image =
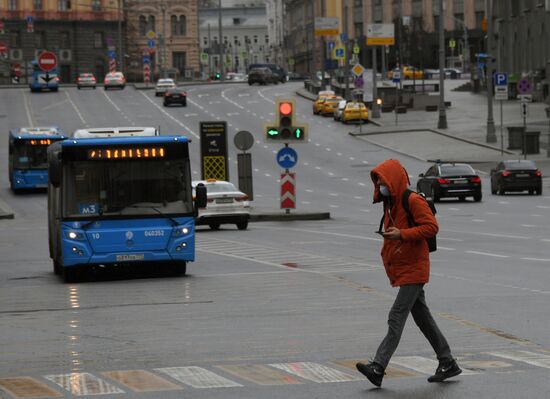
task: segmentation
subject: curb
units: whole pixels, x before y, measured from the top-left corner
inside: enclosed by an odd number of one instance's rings
[[[5,201],[0,200],[0,219],[14,219],[14,214],[10,207],[4,202]]]
[[[325,220],[330,219],[330,212],[292,213],[288,214],[284,213],[272,212],[273,213],[268,213],[250,214],[250,222],[260,222],[283,221],[302,221]]]

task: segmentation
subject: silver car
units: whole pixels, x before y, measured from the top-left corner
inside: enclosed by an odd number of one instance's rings
[[[77,78],[77,87],[79,90],[84,87],[91,87],[96,90],[96,80],[95,76],[91,73],[80,73],[78,77]]]
[[[121,89],[124,89],[126,82],[124,75],[122,72],[110,72],[105,76],[104,83],[104,89],[106,90],[108,89],[117,87]]]
[[[157,82],[155,89],[155,96],[163,96],[169,88],[170,89],[175,88],[176,86],[175,81],[174,83],[173,79],[168,78],[166,79],[159,79]]]

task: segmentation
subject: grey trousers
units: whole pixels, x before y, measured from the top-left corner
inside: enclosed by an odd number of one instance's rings
[[[434,350],[439,361],[445,361],[452,360],[451,351],[447,341],[436,324],[425,301],[425,297],[423,288],[424,284],[413,284],[400,286],[397,296],[388,316],[388,330],[387,334],[378,348],[374,361],[380,365],[385,369],[398,346],[409,312],[411,313],[415,322],[429,342]]]

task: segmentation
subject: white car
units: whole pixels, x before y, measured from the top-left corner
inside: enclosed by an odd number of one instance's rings
[[[176,85],[173,79],[168,78],[166,79],[159,79],[157,82],[155,89],[155,96],[163,96],[168,89],[171,89],[176,87]]]
[[[339,121],[341,121],[343,113],[347,103],[347,100],[340,100],[338,106],[334,111],[334,117],[333,115],[334,120]]]
[[[213,179],[197,181],[192,181],[193,191],[198,184],[204,184],[207,189],[207,204],[206,208],[200,208],[196,220],[196,225],[207,225],[213,230],[218,230],[221,224],[235,224],[239,230],[246,230],[247,228],[250,216],[250,203],[247,195],[236,188],[232,183]]]
[[[121,72],[110,72],[105,76],[104,83],[104,90],[107,90],[111,88],[117,88],[124,89],[126,82],[125,75]]]

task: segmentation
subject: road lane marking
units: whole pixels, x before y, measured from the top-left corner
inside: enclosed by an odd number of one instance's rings
[[[472,219],[472,222],[486,222],[486,220],[482,219]]]
[[[189,113],[184,115],[186,117],[194,117],[199,115],[195,113]]]
[[[105,376],[129,388],[135,392],[143,392],[166,391],[181,390],[184,388],[145,370],[122,370],[120,371],[111,371],[100,373]]]
[[[529,228],[533,228],[537,227],[536,225],[528,224],[522,224],[519,226]]]
[[[118,112],[122,113],[122,111],[110,98],[106,93],[105,90],[100,90],[103,95],[105,96],[108,101]]]
[[[550,262],[550,259],[546,259],[534,258],[524,257],[526,258],[520,258],[523,260],[535,261],[542,262]]]
[[[15,377],[11,378],[0,378],[0,388],[16,398],[41,398],[62,397],[63,395],[49,387],[45,384],[30,377]]]
[[[76,396],[91,395],[121,394],[126,392],[89,373],[68,373],[70,374],[48,375],[43,376],[58,385],[72,394]]]
[[[264,99],[265,100],[273,104],[275,104],[275,102],[270,99],[269,99],[263,95],[262,90],[258,90],[258,95]],[[263,89],[266,90],[268,89]]]
[[[460,208],[449,207],[448,210],[455,211],[460,211]]]
[[[439,231],[441,231],[455,233],[460,233],[470,235],[476,235],[503,238],[520,239],[529,240],[532,238],[527,236],[508,235],[495,233],[475,232],[471,231],[467,231],[453,230],[446,229],[442,230]]]
[[[307,380],[319,383],[343,382],[352,381],[362,381],[363,378],[355,375],[351,375],[330,367],[311,362],[295,362],[291,363],[278,363],[270,364],[268,365]]]
[[[413,372],[404,370],[400,368],[388,366],[385,370],[385,374],[384,378],[393,378],[414,377],[419,375]],[[368,360],[364,359],[347,359],[343,360],[339,360],[333,361],[331,362],[344,367],[345,367],[351,370],[356,371],[356,363],[359,362],[368,363]]]
[[[32,127],[36,126],[36,123],[31,112],[31,109],[27,95],[25,90],[22,91],[22,92],[26,114],[28,120],[28,124],[31,128]]]
[[[180,126],[184,128],[188,132],[198,139],[200,139],[200,136],[195,133],[195,132],[180,121],[174,117],[169,113],[163,109],[155,102],[148,96],[142,91],[139,92],[160,111]]]
[[[434,374],[439,364],[438,361],[432,359],[426,358],[419,356],[398,356],[391,359],[390,364],[392,363],[405,368],[413,370],[422,374],[430,375]],[[462,375],[474,375],[479,373],[462,367]]]
[[[550,356],[538,353],[527,351],[497,351],[493,352],[489,352],[489,354],[494,356],[499,357],[506,359],[529,364],[535,366],[550,369]]]
[[[493,257],[502,258],[509,258],[509,256],[483,252],[475,251],[464,251],[467,253]]]
[[[69,95],[68,91],[64,91],[65,94],[69,102],[74,109],[80,119],[85,126],[88,127],[88,124],[80,112],[80,111],[76,105],[72,100]]]
[[[438,237],[438,240],[447,241],[459,242],[463,242],[465,240],[452,238],[446,237]]]
[[[200,367],[192,366],[187,367],[180,367],[158,368],[154,370],[161,372],[182,383],[199,389],[206,388],[219,388],[238,387],[242,387],[242,385],[218,375],[210,371]]]
[[[301,384],[303,383],[291,376],[269,367],[265,365],[253,364],[243,364],[241,365],[216,365],[216,367],[239,378],[264,386],[283,385],[292,385]]]
[[[46,106],[41,109],[41,111],[46,111],[46,110],[54,108],[60,105],[62,105],[68,102],[68,100],[62,100],[64,101],[57,102]]]
[[[550,206],[543,206],[539,205],[537,206],[536,207],[536,208],[543,209],[550,209]]]
[[[438,245],[437,248],[439,249],[451,251],[455,251],[456,250],[455,248],[451,248]]]

